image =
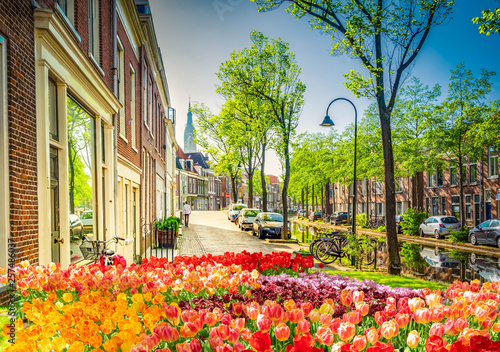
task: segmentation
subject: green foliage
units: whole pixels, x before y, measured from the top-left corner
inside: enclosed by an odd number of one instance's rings
[[[181,220],[179,217],[171,216],[170,217],[162,219],[156,221],[155,226],[156,229],[162,230],[171,229],[178,230]]]
[[[452,230],[449,234],[448,241],[452,243],[467,243],[468,239],[469,229],[465,228],[464,229],[453,231]]]
[[[376,231],[381,232],[386,232],[386,227],[384,226],[379,226],[376,230]]]
[[[347,245],[343,247],[343,251],[350,256],[355,258],[356,266],[361,269],[363,261],[367,253],[369,253],[373,251],[377,245],[377,241],[373,241],[372,238],[367,235],[361,234],[354,234],[351,232],[347,232],[346,237],[348,241]]]
[[[408,208],[404,214],[401,224],[402,231],[404,235],[417,236],[419,232],[419,228],[423,221],[429,217],[429,214],[416,208]]]
[[[418,244],[403,243],[400,254],[402,258],[403,263],[409,268],[417,271],[421,271],[429,265],[421,255]]]
[[[367,214],[366,213],[356,214],[356,224],[358,227],[367,228],[369,223]]]
[[[449,252],[450,258],[454,259],[458,261],[467,266],[469,262],[470,255],[469,253],[457,250],[449,250]]]
[[[500,33],[500,8],[496,8],[495,10],[489,10],[489,9],[482,11],[482,16],[473,18],[472,21],[475,24],[479,24],[479,33],[488,35],[492,34],[496,34]]]

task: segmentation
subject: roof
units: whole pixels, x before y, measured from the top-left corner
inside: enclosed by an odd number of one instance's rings
[[[210,167],[207,162],[207,158],[200,152],[193,152],[191,153],[186,153],[187,157],[193,160],[195,164],[201,165],[200,166],[204,169],[210,169]]]
[[[279,180],[277,176],[271,175],[267,175],[268,178],[269,176],[269,181],[271,184],[275,184],[279,183]]]

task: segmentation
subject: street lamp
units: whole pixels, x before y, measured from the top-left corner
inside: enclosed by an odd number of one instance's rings
[[[334,126],[334,123],[328,114],[329,109],[332,104],[336,101],[340,100],[344,100],[348,102],[353,106],[355,114],[355,120],[354,141],[354,162],[353,169],[354,167],[353,180],[353,202],[352,219],[353,223],[352,228],[352,233],[355,234],[356,232],[356,210],[357,204],[356,202],[357,198],[356,175],[356,169],[357,133],[357,111],[355,106],[350,100],[340,97],[342,98],[337,98],[331,101],[328,106],[326,111],[326,115],[323,120],[320,126],[325,127],[330,127]]]

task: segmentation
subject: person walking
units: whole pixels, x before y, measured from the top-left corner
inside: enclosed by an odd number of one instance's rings
[[[187,201],[186,201],[183,207],[184,221],[186,227],[188,227],[189,217],[189,216],[191,212],[191,207],[188,203]]]

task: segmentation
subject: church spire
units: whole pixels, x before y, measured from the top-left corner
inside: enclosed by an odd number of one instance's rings
[[[184,133],[184,152],[188,153],[197,151],[196,145],[194,141],[194,127],[191,109],[190,96],[189,99],[189,104],[187,116],[187,121]]]

